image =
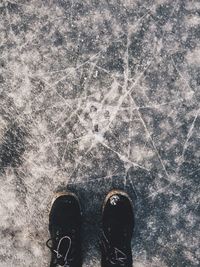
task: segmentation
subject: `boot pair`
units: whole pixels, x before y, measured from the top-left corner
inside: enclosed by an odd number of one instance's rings
[[[115,190],[111,190],[106,197],[103,204],[102,213],[102,224],[101,247],[102,256],[101,257],[101,267],[132,267],[131,239],[133,234],[134,222],[134,217],[132,201],[125,191]],[[47,246],[52,252],[50,267],[64,266],[65,267],[82,267],[81,238],[81,209],[79,201],[76,195],[70,192],[58,193],[55,198],[54,198],[49,216],[49,229],[51,237],[47,242]]]

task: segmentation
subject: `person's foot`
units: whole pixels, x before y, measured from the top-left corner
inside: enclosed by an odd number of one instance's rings
[[[102,250],[101,267],[120,267],[122,266],[127,267],[131,267],[132,265],[131,238],[132,239],[134,224],[134,216],[132,202],[129,197],[125,192],[117,190],[112,190],[107,196],[105,200],[103,205],[102,222],[102,241],[101,239],[102,246]]]
[[[81,211],[79,202],[77,197],[73,193],[67,192],[65,193],[58,193],[55,198],[54,198],[49,216],[49,229],[51,237],[47,242],[47,247],[51,250],[52,254],[51,260],[50,267],[64,266],[65,267],[82,267],[81,246]]]

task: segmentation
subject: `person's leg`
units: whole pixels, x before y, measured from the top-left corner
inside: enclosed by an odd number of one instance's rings
[[[79,202],[78,198],[74,194],[70,192],[64,193],[58,193],[55,198],[54,198],[49,216],[49,229],[51,237],[47,242],[47,245],[50,249],[52,253],[50,267],[64,266],[67,267],[82,267],[81,246],[81,211]]]
[[[122,266],[127,267],[132,267],[132,262],[131,241],[133,233],[134,223],[134,217],[132,201],[126,193],[122,191],[116,190],[112,190],[107,196],[105,200],[103,205],[102,220],[102,252],[101,267],[120,267]]]

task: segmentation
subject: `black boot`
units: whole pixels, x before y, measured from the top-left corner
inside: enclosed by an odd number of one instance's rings
[[[82,267],[81,246],[81,214],[80,205],[77,197],[72,193],[68,192],[66,193],[58,193],[53,201],[49,217],[49,229],[51,237],[47,242],[47,247],[51,250],[52,254],[51,260],[50,267],[64,266],[65,267]]]
[[[117,190],[112,190],[107,196],[104,202],[103,208],[102,221],[102,226],[103,230],[101,244],[102,242],[102,252],[101,267],[120,267],[122,266],[127,267],[132,267],[132,262],[131,241],[133,233],[134,223],[134,218],[133,207],[132,202],[129,197],[125,192]]]

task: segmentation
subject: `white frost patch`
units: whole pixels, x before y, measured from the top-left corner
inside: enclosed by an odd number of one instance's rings
[[[187,225],[190,227],[194,226],[197,220],[196,216],[191,212],[188,213],[190,214],[187,214],[185,218],[187,222]]]
[[[136,263],[132,266],[137,267],[143,267],[148,266],[146,264],[139,262],[134,262]]]
[[[186,59],[189,65],[198,65],[199,67],[200,61],[200,47],[195,48],[193,51],[189,51],[186,56]]]
[[[169,267],[157,257],[153,257],[151,261],[144,260],[142,261],[135,261],[133,265],[133,267]]]
[[[101,143],[104,142],[104,138],[102,134],[100,133],[98,133],[94,135],[96,140],[97,141]]]
[[[40,247],[38,247],[38,244],[36,244],[32,243],[31,248],[32,252],[34,256],[40,258],[38,257],[42,257],[42,252]]]
[[[178,204],[179,203],[173,202],[171,206],[170,213],[171,215],[175,215],[179,212],[180,208]]]
[[[187,260],[189,260],[193,265],[194,263],[196,267],[198,265],[199,267],[199,263],[200,263],[198,259],[195,257],[194,257],[193,253],[189,252],[191,251],[186,250],[184,251],[183,252],[183,253],[185,256]]]
[[[89,263],[83,263],[83,267],[87,267],[94,266],[95,267],[100,265],[99,260],[96,258],[92,257],[92,255],[90,255],[91,259],[90,258]]]
[[[194,15],[190,17],[185,19],[186,21],[186,25],[188,25],[192,27],[192,26],[196,26],[200,24],[200,17],[196,15]]]
[[[7,169],[3,178],[4,180],[5,181],[1,184],[0,191],[0,197],[1,195],[0,202],[0,215],[1,219],[0,224],[1,227],[6,227],[8,226],[7,223],[9,220],[12,213],[14,212],[17,205],[16,197],[14,189],[15,189],[14,178],[15,180],[13,172],[9,169]]]
[[[196,0],[190,0],[186,2],[185,7],[186,10],[193,10],[200,9],[200,2]]]
[[[3,120],[0,116],[0,141],[1,141],[5,131],[7,125],[6,120]]]
[[[20,64],[15,62],[11,67],[11,71],[13,72],[13,81],[14,79],[13,88],[14,90],[8,94],[8,96],[13,98],[17,107],[22,107],[26,102],[29,98],[31,85],[29,77],[29,70],[27,66],[24,66],[24,64]]]
[[[145,160],[143,159],[148,159],[148,160],[152,158],[155,154],[155,150],[154,152],[151,148],[147,148],[146,146],[139,145],[141,146],[134,145],[133,147],[132,145],[131,152],[131,159],[132,159],[137,162],[142,162]],[[152,165],[147,166],[149,167]]]

